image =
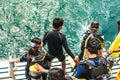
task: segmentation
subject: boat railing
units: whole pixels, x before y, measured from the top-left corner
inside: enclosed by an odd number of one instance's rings
[[[0,66],[1,64],[0,69],[0,80],[26,80],[25,75],[25,70],[26,62],[15,62],[9,63],[9,60],[3,60],[5,61],[0,61]],[[68,72],[65,72],[69,75],[73,74],[72,73],[71,71],[72,67],[70,63],[71,62],[73,61],[71,59],[69,62],[68,57],[67,55],[66,62],[66,68],[67,66],[66,71]],[[52,68],[56,67],[61,68],[61,64],[58,60],[58,59],[55,58],[52,63],[51,69]],[[9,55],[9,59],[12,59],[12,55]]]

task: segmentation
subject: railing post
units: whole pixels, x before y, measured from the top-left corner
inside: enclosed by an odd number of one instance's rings
[[[14,63],[15,62],[10,62],[9,64],[10,72],[9,70],[10,74],[10,78],[13,80],[15,80],[14,70],[13,70],[15,66]],[[10,53],[9,58],[10,61],[12,59],[12,55]]]

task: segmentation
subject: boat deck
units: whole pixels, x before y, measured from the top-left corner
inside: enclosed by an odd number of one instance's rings
[[[26,80],[25,75],[25,68],[26,62],[23,62],[15,63],[17,70],[15,72],[11,73],[10,74],[11,70],[10,72],[10,66],[11,66],[8,61],[1,61],[0,64],[0,80]],[[75,64],[71,58],[69,57],[67,57],[66,60],[67,66],[66,64],[67,69],[65,70],[68,72],[65,72],[69,75],[72,75],[74,73],[72,72],[71,71]],[[120,66],[120,62],[118,65],[114,65],[112,68],[112,75],[110,80],[115,80],[116,76],[116,73],[119,68],[120,70],[120,68],[119,64]],[[50,68],[56,67],[61,68],[61,63],[56,59],[54,59],[52,65],[52,67]]]

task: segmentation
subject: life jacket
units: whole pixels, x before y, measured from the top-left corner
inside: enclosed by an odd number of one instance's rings
[[[104,58],[100,58],[97,60],[92,59],[94,60],[86,60],[85,59],[84,64],[86,64],[86,67],[87,69],[84,75],[87,80],[93,79],[96,80],[100,78],[102,78],[103,75],[108,74],[107,64],[105,59]]]

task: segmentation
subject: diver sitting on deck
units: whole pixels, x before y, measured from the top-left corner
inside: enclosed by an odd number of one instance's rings
[[[31,48],[32,49],[30,49],[28,54],[32,57],[31,60],[30,64],[29,65],[29,76],[30,76],[32,80],[41,80],[41,76],[42,76],[42,80],[46,80],[47,76],[47,74],[45,73],[39,73],[39,70],[37,68],[38,65],[40,65],[46,69],[50,69],[49,65],[48,64],[48,59],[46,58],[48,58],[46,53],[43,51],[42,50],[38,52],[39,51],[35,51],[35,50]],[[33,55],[37,53],[37,54],[39,55],[35,56]]]
[[[67,75],[65,75],[64,70],[60,68],[52,68],[49,70],[45,69],[40,65],[38,65],[36,69],[38,69],[39,73],[47,73],[48,75],[48,79],[46,80],[79,80],[74,77]]]
[[[42,46],[43,46],[43,44],[41,40],[42,39],[37,38],[33,38],[31,41],[30,45],[31,47],[28,52],[29,53],[27,53],[20,58],[10,60],[9,62],[21,62],[26,61],[27,63],[26,67],[25,71],[26,69],[26,74],[25,74],[27,79],[30,80],[31,80],[31,76],[29,75],[30,73],[29,74],[30,71],[29,71],[29,67],[31,67],[31,66],[34,62],[34,60],[32,59],[38,58],[36,56],[42,57],[41,58],[44,63],[45,64],[46,64],[46,67],[44,67],[44,65],[42,65],[44,68],[49,69],[49,65],[48,67],[47,63],[50,59],[49,55],[47,55],[45,50],[44,50]],[[47,74],[42,74],[42,76],[43,80],[46,80]],[[37,80],[39,79],[34,79]],[[31,70],[33,69],[30,69]]]
[[[88,60],[84,60],[78,64],[76,71],[74,75],[74,77],[79,78],[84,78],[88,80],[92,80],[90,79],[96,80],[97,77],[97,79],[102,77],[101,76],[101,75],[106,74],[108,73],[106,59],[102,57],[99,56],[98,53],[99,50],[101,45],[100,45],[99,41],[95,38],[90,38],[87,43],[86,49],[86,53],[88,56]],[[100,78],[99,80],[101,80]]]

